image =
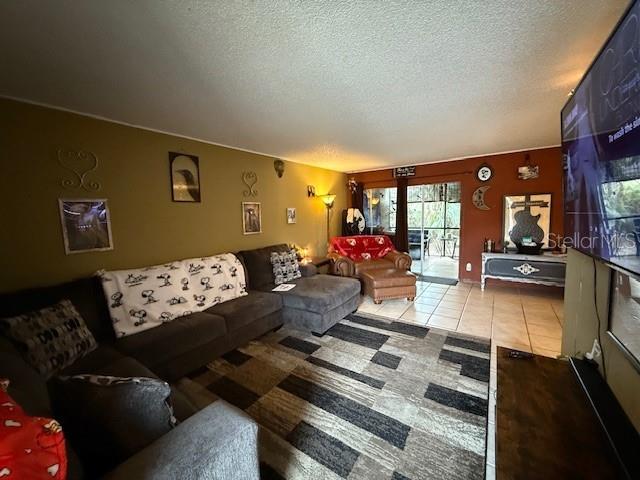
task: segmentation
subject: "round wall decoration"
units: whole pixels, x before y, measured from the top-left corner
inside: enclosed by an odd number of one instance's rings
[[[493,170],[491,166],[487,164],[484,164],[480,166],[476,172],[476,176],[478,180],[484,182],[488,181],[492,178],[493,174]]]
[[[475,207],[481,210],[488,210],[491,208],[486,205],[485,200],[485,195],[486,191],[491,187],[489,186],[481,186],[474,191],[472,195],[472,202]]]

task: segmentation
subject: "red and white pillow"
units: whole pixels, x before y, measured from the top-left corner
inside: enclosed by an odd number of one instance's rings
[[[46,418],[28,416],[22,409],[6,392],[10,381],[0,378],[0,480],[31,479],[35,480],[44,479],[65,480],[67,472],[67,462],[64,436],[60,425],[54,420]]]

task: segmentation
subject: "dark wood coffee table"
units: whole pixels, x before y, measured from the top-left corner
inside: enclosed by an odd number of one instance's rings
[[[496,455],[496,479],[618,479],[616,462],[612,457],[602,429],[569,363],[565,361],[534,355],[530,358],[513,358],[509,356],[510,349],[497,347]]]

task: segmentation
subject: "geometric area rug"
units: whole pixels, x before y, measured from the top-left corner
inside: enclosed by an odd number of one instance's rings
[[[490,344],[487,340],[417,325],[352,314],[319,337],[288,327],[283,327],[223,356],[182,379],[177,386],[201,406],[221,398],[243,410],[260,424],[259,445],[262,479],[313,479],[484,479],[490,362]]]

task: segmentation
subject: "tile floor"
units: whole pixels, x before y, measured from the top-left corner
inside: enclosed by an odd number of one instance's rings
[[[368,297],[364,298],[359,308],[360,312],[408,322],[440,328],[492,339],[494,344],[553,357],[559,355],[560,351],[563,316],[563,297],[560,289],[551,288],[545,289],[518,287],[496,287],[488,286],[483,293],[477,285],[460,283],[454,286],[417,282],[417,297],[413,303],[404,299],[384,301],[381,305],[377,305]]]
[[[498,345],[553,357],[560,354],[563,317],[563,298],[561,289],[543,289],[520,287],[487,287],[483,293],[478,286],[460,283],[454,287],[417,281],[417,296],[414,303],[404,300],[390,300],[376,306],[369,297],[364,298],[359,308],[360,312],[382,316],[388,318],[451,330],[492,339],[490,374],[486,470],[486,480],[496,480],[495,467],[496,459],[495,442],[496,431],[495,420],[495,406],[497,386],[496,353]]]
[[[431,276],[435,276],[456,279],[458,278],[459,258],[452,258],[448,256],[426,256],[424,260],[413,260],[412,263],[411,270],[413,273]]]

